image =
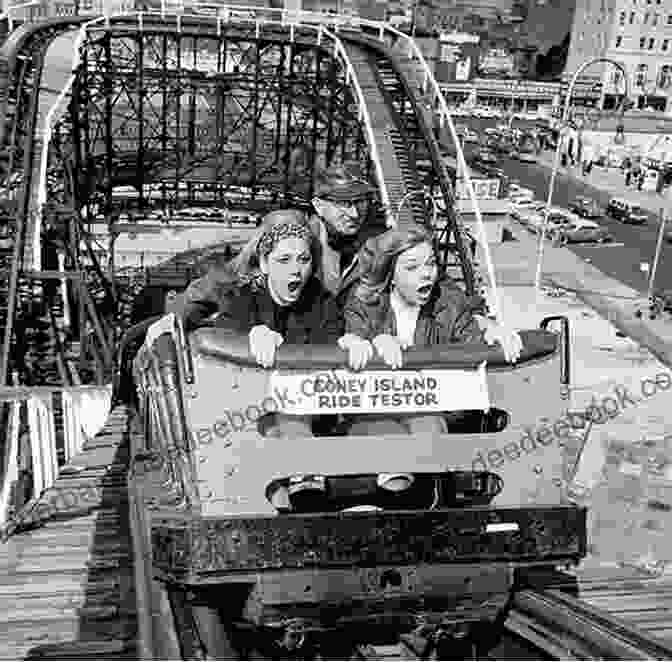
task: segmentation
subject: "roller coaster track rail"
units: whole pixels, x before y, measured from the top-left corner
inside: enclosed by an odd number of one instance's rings
[[[555,590],[523,590],[514,594],[504,628],[507,636],[522,642],[531,659],[539,659],[540,654],[550,659],[669,659],[672,655],[671,648],[586,603]],[[38,198],[43,204],[46,190],[46,172],[42,168],[37,184],[31,180],[34,125],[28,122],[28,142],[21,153],[21,159],[16,158],[17,117],[20,113],[19,100],[25,98],[32,117],[39,93],[39,74],[42,57],[50,40],[60,33],[86,22],[81,28],[82,41],[90,28],[104,21],[108,28],[116,17],[73,17],[66,19],[53,19],[36,28],[27,26],[12,34],[0,53],[0,75],[5,77],[0,98],[0,150],[9,145],[4,175],[5,181],[15,172],[22,172],[22,186],[19,198],[19,208],[24,210],[34,186],[38,186]],[[331,29],[322,25],[326,18],[320,14],[274,10],[262,10],[281,14],[278,22],[249,17],[249,12],[259,13],[258,8],[199,5],[200,9],[214,7],[218,25],[227,20],[253,20],[260,32],[267,23],[283,24],[292,33],[298,25],[314,27],[318,40],[331,40],[336,54],[343,62],[358,98],[360,115],[374,158],[374,166],[389,217],[393,216],[379,158],[376,154],[376,142],[365,96],[344,42],[353,26],[350,18],[326,17]],[[418,64],[421,91],[428,92],[432,106],[437,103],[440,123],[447,124],[458,150],[458,159],[476,215],[482,240],[485,232],[467,167],[445,100],[418,47],[410,37],[382,23],[358,19],[356,28],[374,34],[381,43],[387,37],[406,46],[409,58]],[[0,378],[5,381],[12,337],[12,325],[17,302],[24,250],[25,223],[35,221],[26,212],[16,214],[6,318],[0,368]],[[361,645],[357,650],[358,659],[425,659],[437,645],[436,630],[430,633],[420,630],[400,638],[393,646]],[[493,269],[487,248],[487,241],[483,241],[490,281],[494,291],[495,313],[501,317]],[[134,18],[142,25],[143,17],[153,12],[139,12],[133,15],[123,14],[125,19]],[[67,94],[67,87],[57,103],[61,105]],[[152,15],[167,16],[165,10]],[[448,181],[445,171],[441,179]],[[48,127],[55,114],[51,114]]]
[[[671,646],[584,602],[559,590],[542,590],[526,589],[513,593],[506,617],[499,617],[488,632],[479,632],[483,636],[470,637],[464,629],[464,639],[459,635],[460,625],[455,623],[434,623],[419,617],[420,624],[412,631],[385,639],[385,644],[376,643],[376,634],[371,641],[354,644],[354,652],[350,659],[370,660],[449,659],[610,660],[667,660],[672,656]],[[315,631],[316,638],[298,621],[289,625],[287,634],[273,654],[280,659],[329,659],[329,646],[319,645],[319,633]],[[176,620],[187,629],[178,630],[178,638],[187,637],[201,642],[201,654],[208,656],[207,637],[194,631],[195,621],[188,616],[189,606],[183,605]],[[322,658],[312,657],[316,651]]]
[[[8,359],[10,354],[19,294],[19,279],[22,272],[29,208],[31,174],[33,158],[33,140],[39,94],[39,85],[44,55],[49,44],[59,33],[72,28],[73,23],[80,23],[81,19],[76,18],[65,21],[59,19],[46,21],[38,27],[29,25],[22,26],[10,34],[0,50],[0,139],[0,149],[4,203],[9,207],[6,211],[8,232],[7,241],[11,243],[3,248],[5,267],[11,249],[11,261],[8,267],[8,288],[3,301],[3,326],[2,353],[0,357],[0,381],[5,385],[8,375]]]
[[[281,26],[289,30],[290,40],[298,28],[313,28],[316,32],[318,45],[325,38],[333,41],[335,54],[343,63],[348,81],[352,86],[357,99],[359,116],[371,153],[373,166],[381,193],[382,202],[389,224],[393,224],[400,211],[402,204],[396,210],[391,208],[388,194],[365,97],[357,78],[353,64],[339,34],[356,31],[372,35],[381,43],[391,42],[402,45],[400,49],[417,68],[421,79],[419,83],[420,94],[425,94],[430,105],[436,110],[441,128],[447,125],[457,150],[458,163],[474,209],[480,237],[482,242],[488,278],[491,289],[493,314],[501,320],[501,306],[496,284],[494,268],[485,238],[485,230],[466,162],[462,152],[453,121],[439,86],[418,46],[411,37],[385,23],[335,15],[326,16],[315,12],[310,12],[198,3],[188,9],[179,8],[175,11],[167,11],[165,3],[161,3],[161,9],[131,12],[126,4],[119,13],[105,15],[105,26],[110,27],[117,18],[128,19],[134,17],[141,28],[145,17],[176,18],[176,30],[181,30],[181,19],[194,18],[215,20],[218,28],[230,21],[254,23],[256,34],[260,35],[265,26]],[[440,161],[433,163],[434,167],[442,171],[440,179],[447,182],[447,175]],[[31,7],[37,3],[30,2],[16,7]],[[73,14],[80,10],[77,2],[72,9]],[[43,179],[39,184],[40,190],[46,185]],[[10,7],[8,11],[11,16],[15,8]]]

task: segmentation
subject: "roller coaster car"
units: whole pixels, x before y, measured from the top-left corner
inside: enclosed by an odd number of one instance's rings
[[[361,638],[361,627],[385,626],[398,632],[414,630],[419,621],[453,633],[465,628],[478,639],[481,626],[500,620],[521,569],[578,562],[586,553],[586,511],[567,501],[568,449],[557,425],[563,414],[562,382],[568,379],[568,326],[566,318],[547,318],[540,329],[521,332],[524,348],[517,365],[507,364],[500,349],[476,343],[407,350],[404,370],[394,371],[375,361],[361,374],[344,370],[345,354],[336,347],[280,347],[274,370],[260,369],[249,354],[247,339],[220,328],[201,328],[186,339],[179,326],[166,316],[153,329],[134,359],[133,370],[147,453],[160,459],[180,502],[168,501],[151,513],[153,570],[163,579],[205,591],[210,609],[257,632],[275,632],[299,616],[317,638],[335,630]],[[349,435],[338,424],[346,415],[417,414],[430,412],[447,417],[450,433]],[[266,421],[276,413],[316,416],[320,429],[314,437],[270,437]],[[129,342],[137,343],[145,328],[129,332]],[[561,322],[560,334],[547,330],[553,321]],[[228,592],[213,594],[211,587],[226,584]]]

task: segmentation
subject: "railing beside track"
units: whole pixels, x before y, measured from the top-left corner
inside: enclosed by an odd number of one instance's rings
[[[381,196],[381,202],[389,226],[394,223],[394,211],[391,207],[389,195],[383,173],[379,154],[371,120],[363,91],[357,79],[354,67],[349,57],[342,41],[335,32],[331,32],[321,23],[288,23],[282,20],[264,20],[258,18],[254,20],[256,37],[259,37],[264,26],[279,26],[288,28],[291,43],[295,41],[295,32],[297,28],[308,28],[315,31],[317,44],[320,45],[328,39],[333,45],[334,55],[340,60],[345,72],[346,84],[350,86],[356,98],[358,118],[362,125],[367,144],[369,148],[375,175]],[[125,18],[136,18],[138,29],[144,29],[143,17],[160,16],[164,19],[173,16],[156,11],[149,11],[130,14],[123,14]],[[175,26],[178,31],[182,29],[181,15],[177,13]],[[46,188],[46,171],[40,183],[40,188]],[[109,27],[112,16],[105,15],[105,26]],[[221,27],[223,21],[222,17],[217,17],[218,32]]]
[[[9,406],[4,464],[0,490],[0,534],[4,539],[33,519],[45,519],[57,513],[58,505],[42,504],[40,499],[55,483],[61,471],[82,449],[86,439],[92,438],[105,421],[111,399],[111,386],[44,387],[0,386],[0,404]],[[62,412],[63,424],[62,446],[56,434],[57,408]]]
[[[345,65],[347,79],[354,89],[357,98],[359,117],[363,124],[381,194],[382,201],[389,223],[393,223],[393,211],[389,207],[389,198],[382,175],[382,170],[364,97],[353,73],[353,68],[337,34],[339,30],[346,29],[368,30],[374,32],[381,41],[401,42],[406,46],[408,58],[418,62],[422,77],[422,89],[430,93],[432,110],[437,104],[440,127],[447,126],[457,150],[458,163],[462,171],[467,191],[473,207],[490,285],[493,312],[496,318],[503,322],[501,304],[497,286],[494,265],[490,254],[485,227],[466,162],[449,109],[439,85],[418,45],[413,38],[385,23],[351,16],[324,14],[317,12],[195,2],[186,7],[183,1],[171,7],[163,0],[157,8],[129,13],[130,5],[129,0],[122,0],[117,7],[104,6],[102,2],[96,4],[104,15],[107,27],[115,16],[136,16],[140,28],[143,23],[143,16],[175,17],[177,30],[181,30],[181,19],[189,17],[216,21],[218,28],[232,20],[243,22],[252,22],[255,26],[255,33],[259,36],[264,25],[280,25],[290,30],[290,39],[294,39],[294,29],[312,27],[318,32],[318,44],[324,36],[333,40],[335,53]],[[33,6],[39,3],[31,2],[13,6],[7,10],[10,16],[21,7]],[[73,13],[83,11],[80,1],[71,4]],[[87,4],[86,13],[94,13],[95,7]],[[48,15],[49,7],[57,8],[62,6],[46,4]],[[325,26],[332,27],[332,33]]]
[[[29,254],[31,272],[27,274],[27,278],[42,280],[60,280],[64,290],[69,282],[76,286],[74,297],[80,309],[80,340],[83,350],[89,348],[95,370],[97,383],[102,384],[111,379],[115,339],[108,320],[104,319],[89,290],[90,281],[85,270],[41,272],[42,250],[42,223],[48,196],[46,184],[48,150],[54,128],[64,109],[75,78],[72,74],[40,126],[34,126],[35,120],[26,121],[26,136],[16,137],[15,123],[27,113],[18,111],[18,99],[29,96],[31,100],[31,117],[37,113],[39,82],[41,75],[41,58],[33,67],[30,83],[25,82],[26,77],[17,72],[19,67],[25,67],[34,62],[31,54],[35,44],[42,50],[44,40],[81,25],[74,53],[74,64],[78,65],[79,44],[85,38],[87,27],[104,20],[100,16],[85,22],[82,17],[49,19],[39,23],[26,25],[12,34],[0,53],[6,63],[7,87],[3,93],[0,114],[9,118],[0,124],[1,143],[7,135],[9,155],[8,176],[11,180],[16,174],[20,175],[20,206],[17,215],[13,258],[8,276],[9,292],[7,303],[7,321],[4,331],[2,355],[0,359],[0,376],[5,380],[8,372],[8,359],[12,345],[14,317],[21,304],[18,300],[19,282],[27,283],[26,274],[22,273],[24,256]],[[56,336],[57,358],[59,369],[63,367],[65,350]],[[60,370],[63,385],[78,384],[77,379],[71,379],[67,370]],[[39,150],[34,149],[32,139],[36,131],[43,141]],[[21,141],[22,158],[14,157],[16,140]],[[79,256],[70,254],[71,264],[81,264]],[[11,90],[12,80],[16,86],[31,85],[26,89]],[[89,337],[86,333],[85,325],[89,323],[94,333]],[[32,243],[26,246],[27,237],[32,234]],[[97,275],[105,280],[106,276],[98,269]],[[59,335],[52,323],[52,334]],[[32,167],[35,158],[37,168]],[[55,212],[52,203],[50,213]],[[70,245],[65,241],[66,250]]]
[[[366,28],[375,33],[380,41],[390,40],[403,42],[407,49],[407,54],[412,60],[416,60],[422,71],[422,91],[431,91],[431,109],[438,103],[438,115],[441,128],[447,125],[457,152],[458,162],[474,212],[491,290],[493,313],[498,320],[503,321],[501,302],[497,286],[494,264],[490,252],[485,227],[473,184],[457,132],[445,98],[441,89],[418,45],[412,37],[394,28],[387,23],[349,16],[335,15],[299,10],[270,9],[251,6],[234,6],[194,2],[191,7],[178,6],[169,10],[164,0],[162,0],[160,14],[165,17],[169,11],[180,11],[187,15],[203,16],[204,11],[208,17],[214,15],[218,23],[227,22],[234,18],[239,21],[255,21],[257,34],[264,23],[279,23],[285,26],[316,24],[320,26],[326,24],[332,26],[335,33],[340,29],[362,29]],[[269,14],[273,17],[269,19],[262,18]],[[146,12],[151,15],[157,10]]]

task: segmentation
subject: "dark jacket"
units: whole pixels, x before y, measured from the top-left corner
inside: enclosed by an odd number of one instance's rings
[[[420,309],[414,337],[414,346],[422,346],[483,340],[483,333],[472,315],[476,314],[487,315],[485,303],[482,297],[468,297],[451,279],[445,278],[436,284],[430,300]],[[344,310],[346,333],[353,333],[365,339],[371,340],[381,334],[397,335],[395,315],[390,303],[390,293],[382,294],[377,304],[366,304],[352,293]]]
[[[308,281],[298,301],[293,306],[279,306],[272,298],[267,288],[253,283],[239,284],[235,283],[221,284],[217,292],[218,315],[216,319],[216,325],[234,330],[242,334],[248,333],[254,326],[264,325],[281,334],[287,344],[333,344],[343,333],[344,321],[339,313],[334,298],[325,290],[317,279],[313,277]],[[187,329],[194,327],[187,323]]]
[[[239,280],[228,264],[224,266],[212,268],[203,276],[191,282],[185,291],[176,313],[182,320],[186,330],[188,331],[198,327],[209,317],[220,310],[220,301],[228,297],[231,289]]]
[[[219,301],[223,295],[238,279],[238,275],[233,272],[230,263],[213,267],[203,276],[193,281],[186,290],[176,313],[182,318],[187,329],[193,329],[205,319],[219,310]],[[360,278],[358,259],[356,250],[365,239],[385,231],[386,227],[380,223],[370,222],[363,227],[355,245],[352,250],[352,268],[347,268],[347,274],[340,282],[337,290],[333,292],[339,309],[342,309]],[[316,216],[312,216],[309,220],[309,225],[321,244],[325,239],[321,227],[321,220]],[[324,283],[325,259],[316,266],[316,276]]]
[[[387,226],[374,218],[369,218],[363,225],[356,239],[352,242],[342,242],[347,246],[346,258],[343,262],[339,271],[341,277],[337,288],[332,290],[332,294],[336,297],[339,307],[343,308],[351,293],[360,280],[360,268],[358,250],[367,239],[387,231]],[[316,273],[322,282],[327,286],[329,267],[327,254],[324,243],[329,241],[327,226],[325,222],[314,214],[309,219],[309,225],[322,247],[322,258],[316,269]],[[335,249],[340,252],[339,248]]]

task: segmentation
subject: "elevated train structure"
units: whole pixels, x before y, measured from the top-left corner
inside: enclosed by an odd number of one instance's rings
[[[339,349],[282,347],[275,371],[262,370],[250,360],[246,339],[210,327],[187,336],[160,300],[143,309],[137,299],[144,287],[178,291],[210,261],[229,258],[265,211],[288,206],[308,207],[318,166],[355,160],[379,192],[367,224],[434,223],[447,269],[473,295],[483,286],[466,245],[436,141],[435,110],[455,134],[437,85],[412,40],[383,24],[279,10],[215,6],[174,13],[156,10],[97,17],[72,15],[23,25],[9,35],[0,54],[4,83],[0,100],[0,163],[3,185],[4,241],[2,393],[8,466],[16,456],[26,397],[51,395],[56,431],[44,438],[29,434],[33,463],[46,469],[27,499],[5,517],[0,592],[19,593],[1,636],[10,657],[89,658],[94,655],[171,659],[334,659],[532,657],[585,659],[668,658],[670,647],[576,598],[577,580],[558,569],[579,564],[587,552],[586,510],[572,503],[566,492],[583,440],[568,436],[560,443],[547,432],[566,412],[570,346],[564,318],[540,320],[540,328],[522,331],[524,351],[517,365],[506,364],[499,349],[476,344],[407,351],[405,371],[392,373],[380,363],[356,377],[370,388],[399,381],[472,393],[446,407],[452,433],[436,438],[389,435],[355,437],[328,425],[309,440],[265,437],[261,402],[296,413],[298,398],[351,381]],[[137,279],[112,273],[94,251],[93,223],[142,228],[138,219],[173,218],[186,207],[223,210],[221,246],[182,255]],[[69,447],[57,416],[65,395],[107,385],[114,375],[116,406],[103,433],[76,450]],[[54,506],[66,489],[90,493],[89,498]],[[235,215],[250,216],[249,228],[232,225]],[[437,219],[428,199],[443,198]],[[500,462],[514,445],[516,462]],[[347,410],[337,402],[329,414]]]

